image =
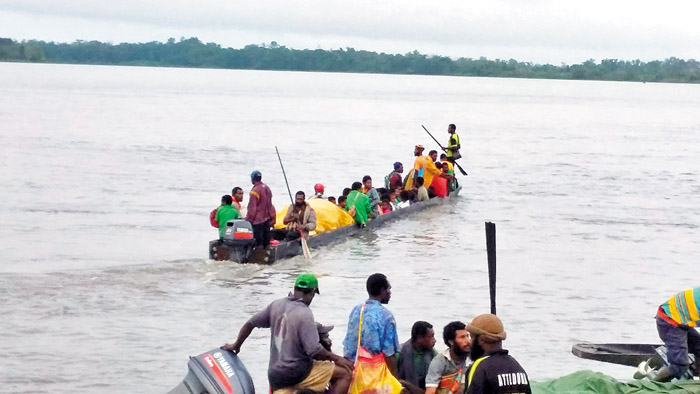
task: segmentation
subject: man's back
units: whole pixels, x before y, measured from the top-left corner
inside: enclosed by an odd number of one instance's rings
[[[426,188],[424,186],[420,186],[417,191],[417,201],[425,201],[429,200],[429,195]]]
[[[251,322],[256,327],[271,328],[270,361],[269,360],[268,378],[273,389],[292,386],[302,381],[311,369],[313,364],[312,357],[322,349],[311,309],[299,299],[291,296],[274,301],[263,310],[251,318]]]
[[[383,353],[388,357],[393,355],[398,351],[399,347],[398,338],[396,330],[396,323],[392,313],[384,307],[379,301],[367,299],[362,317],[362,336],[360,345],[366,348],[373,354]],[[343,342],[344,352],[344,357],[350,360],[354,360],[356,354],[360,312],[362,304],[356,306],[350,314],[346,336]]]
[[[370,200],[368,196],[362,193],[357,190],[353,190],[347,197],[346,202],[346,210],[350,210],[350,208],[355,207],[356,212],[354,218],[357,223],[366,224],[367,222],[368,215],[371,209]]]
[[[684,326],[695,327],[700,324],[700,293],[700,287],[689,289],[676,294],[664,303],[659,306],[658,315],[671,324],[675,326],[681,325]]]
[[[261,182],[257,182],[251,190],[246,219],[253,224],[257,224],[265,222],[274,216],[274,208],[272,205],[272,193],[268,186]]]
[[[500,394],[509,393],[531,393],[531,390],[527,374],[520,364],[511,356],[509,355],[507,350],[500,350],[490,355],[476,360],[471,366],[467,374],[467,394],[496,393]]]
[[[216,212],[215,216],[215,220],[218,224],[220,236],[223,236],[226,230],[226,224],[229,220],[238,218],[239,214],[238,210],[231,205],[226,205],[226,204],[219,207]]]

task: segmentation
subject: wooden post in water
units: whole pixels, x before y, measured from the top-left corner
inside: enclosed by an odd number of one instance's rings
[[[496,227],[494,223],[486,222],[485,224],[488,265],[490,300],[490,309],[492,314],[496,315]]]

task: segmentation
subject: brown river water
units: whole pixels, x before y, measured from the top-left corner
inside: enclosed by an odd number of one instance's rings
[[[0,353],[0,393],[100,393],[166,392],[184,377],[188,357],[233,340],[242,323],[272,300],[287,295],[298,272],[310,271],[318,274],[322,293],[311,305],[317,320],[336,327],[330,334],[339,353],[351,307],[365,299],[365,277],[375,272],[385,272],[394,288],[389,308],[397,319],[400,341],[408,340],[413,321],[428,320],[440,331],[451,319],[467,321],[489,309],[484,221],[496,222],[498,255],[498,311],[509,334],[505,345],[536,381],[591,368],[621,379],[631,379],[632,369],[577,359],[569,350],[577,341],[658,343],[653,317],[657,306],[677,291],[699,285],[700,261],[700,85],[691,85],[152,68],[14,64],[0,63]],[[292,190],[309,192],[320,181],[333,196],[367,173],[380,183],[395,161],[411,164],[414,144],[436,147],[421,125],[446,142],[448,123],[455,123],[463,145],[464,189],[456,201],[395,221],[381,228],[313,252],[310,262],[299,257],[268,266],[240,265],[207,260],[207,242],[218,235],[208,222],[208,213],[234,185],[249,190],[249,173],[258,168],[280,208],[289,201],[274,147],[279,147]],[[259,392],[267,392],[268,330],[255,330],[240,352]]]

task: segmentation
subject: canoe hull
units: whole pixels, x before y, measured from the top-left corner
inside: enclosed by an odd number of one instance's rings
[[[625,344],[615,343],[601,344],[582,343],[573,345],[572,352],[575,356],[586,359],[628,366],[636,367],[643,361],[658,358],[658,361],[662,361],[656,350],[663,345],[657,344]]]
[[[301,255],[303,252],[300,240],[295,240],[281,243],[275,246],[271,245],[268,249],[251,251],[243,248],[223,244],[216,240],[211,240],[209,244],[209,258],[213,260],[228,260],[240,263],[272,264],[276,261]],[[424,210],[429,207],[444,204],[458,196],[461,189],[461,185],[457,190],[453,191],[448,198],[435,198],[384,214],[372,220],[363,228],[356,225],[350,225],[331,231],[324,232],[309,238],[308,243],[309,248],[319,248],[362,232],[376,228],[388,222],[402,218],[409,214]]]

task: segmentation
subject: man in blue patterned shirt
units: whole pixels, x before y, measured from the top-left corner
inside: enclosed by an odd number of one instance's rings
[[[356,353],[358,345],[357,341],[359,327],[360,309],[365,305],[363,315],[361,345],[373,354],[383,353],[388,367],[394,376],[397,376],[397,355],[399,344],[394,315],[382,305],[389,303],[391,295],[391,286],[385,275],[380,273],[375,273],[368,278],[366,285],[369,299],[362,304],[355,306],[350,314],[346,336],[343,342],[345,358],[355,361]]]

